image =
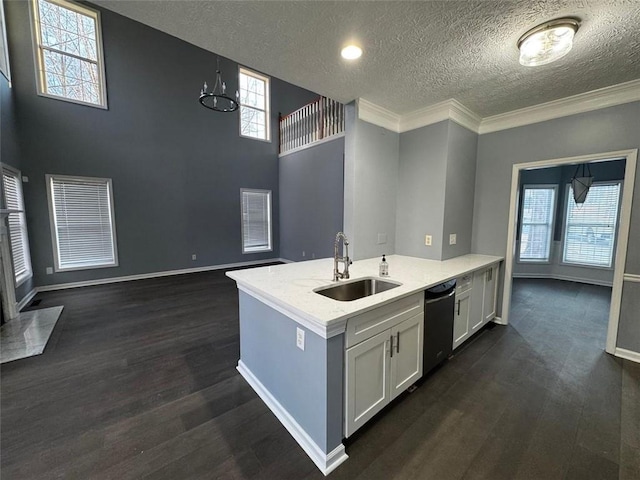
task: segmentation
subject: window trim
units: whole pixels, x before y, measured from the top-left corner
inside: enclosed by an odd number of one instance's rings
[[[520,222],[520,230],[517,242],[516,263],[523,264],[547,265],[552,264],[553,248],[558,200],[559,185],[555,184],[522,184],[522,198],[519,218]],[[533,189],[554,189],[554,197],[552,209],[552,216],[550,225],[549,244],[549,252],[547,260],[531,259],[520,259],[522,234],[524,206],[524,193],[526,188]]]
[[[566,183],[566,192],[563,213],[561,253],[559,257],[559,264],[563,266],[594,269],[599,270],[613,271],[615,268],[615,262],[618,243],[618,231],[620,223],[620,218],[622,203],[624,184],[623,180],[612,180],[610,181],[593,182],[592,186],[605,185],[612,185],[619,184],[620,186],[618,201],[618,206],[616,214],[616,222],[614,226],[614,240],[612,248],[611,262],[609,266],[596,265],[592,265],[570,262],[565,261],[565,253],[567,229],[568,212],[568,208],[571,195],[571,183]]]
[[[11,71],[9,55],[8,39],[7,35],[6,22],[6,18],[4,10],[4,2],[0,2],[0,27],[2,38],[0,38],[0,42],[2,42],[3,47],[0,53],[3,57],[4,62],[5,66],[6,66],[4,70],[0,68],[0,73],[6,78],[9,83],[9,86],[11,86]]]
[[[260,138],[242,134],[242,121],[241,110],[243,105],[239,100],[239,111],[238,118],[239,136],[242,138],[271,143],[271,106],[270,83],[270,77],[264,75],[239,65],[238,68],[238,92],[240,89],[240,74],[242,74],[254,77],[265,82],[265,110],[256,109],[255,107],[247,107],[256,110],[265,111],[265,128],[266,138]]]
[[[15,266],[13,258],[13,248],[10,241],[8,242],[11,255],[12,268],[15,288],[18,288],[28,280],[33,277],[33,268],[30,253],[30,249],[27,223],[26,218],[26,210],[24,207],[20,214],[22,216],[21,220],[24,220],[23,245],[25,258],[25,262],[27,266],[27,272],[18,278],[15,273]],[[21,171],[6,164],[0,164],[0,169],[2,174],[6,171],[16,176],[20,187],[20,192],[22,196],[23,208],[24,206],[24,192]],[[5,208],[7,207],[4,189],[4,180],[1,187],[2,191],[2,201]]]
[[[240,191],[240,200],[241,240],[242,254],[254,254],[274,251],[273,250],[273,220],[272,197],[272,190],[261,189],[241,188]],[[257,249],[246,250],[244,242],[244,237],[245,225],[243,215],[244,215],[243,208],[243,195],[245,192],[254,193],[260,193],[267,194],[268,198],[268,242],[268,248],[256,250]]]
[[[117,243],[117,239],[112,182],[112,178],[107,178],[50,174],[45,175],[46,182],[48,209],[49,211],[49,218],[53,255],[55,273],[117,267],[119,266],[119,259]],[[114,263],[99,265],[95,265],[80,267],[60,267],[56,222],[56,218],[54,214],[53,203],[52,179],[75,181],[82,181],[105,182],[108,186],[111,218],[111,225],[113,241]]]
[[[108,110],[108,105],[105,62],[104,58],[102,28],[101,23],[101,13],[97,10],[84,5],[79,4],[71,0],[45,0],[48,2],[84,15],[94,17],[96,22],[96,49],[98,70],[100,81],[99,85],[101,98],[101,104],[95,104],[48,93],[45,90],[44,68],[43,67],[44,57],[42,53],[43,48],[40,43],[41,37],[39,19],[39,13],[38,0],[29,0],[30,6],[29,10],[32,35],[32,41],[36,82],[36,91],[38,96],[100,109],[104,110]],[[83,57],[79,57],[75,55],[62,52],[62,54],[85,60]]]

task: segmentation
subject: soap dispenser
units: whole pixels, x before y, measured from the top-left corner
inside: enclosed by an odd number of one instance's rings
[[[389,276],[389,266],[384,253],[381,261],[379,265],[379,276],[384,277]]]

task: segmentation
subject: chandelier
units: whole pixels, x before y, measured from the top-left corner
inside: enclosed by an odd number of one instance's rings
[[[226,84],[222,81],[219,56],[217,60],[216,78],[214,88],[209,92],[208,87],[206,80],[204,84],[199,97],[200,103],[205,107],[215,111],[224,112],[232,112],[237,110],[239,106],[239,93],[236,89],[235,95],[235,99],[226,94]]]
[[[571,180],[571,185],[575,203],[578,205],[584,204],[589,190],[593,183],[594,178],[590,171],[589,164],[583,164],[578,166]]]

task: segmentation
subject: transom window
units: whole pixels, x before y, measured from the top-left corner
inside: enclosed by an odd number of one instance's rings
[[[271,191],[265,190],[241,189],[242,220],[242,249],[243,253],[251,253],[268,251],[272,251],[271,200]]]
[[[578,206],[574,200],[571,186],[567,185],[567,202],[563,256],[563,262],[572,264],[601,267],[611,267],[616,237],[620,195],[621,191],[621,182],[613,183],[597,183],[592,185],[583,204]]]
[[[38,94],[78,103],[107,108],[101,33],[99,12],[65,0],[32,0],[35,44],[38,71],[37,76]]]
[[[550,258],[551,244],[557,193],[557,185],[525,185],[522,206],[522,221],[520,239],[519,260],[525,262],[548,262]]]
[[[239,72],[240,114],[240,135],[261,140],[270,141],[269,102],[269,78],[241,67],[240,66]]]
[[[4,201],[7,209],[16,211],[8,214],[8,221],[11,253],[13,264],[16,287],[32,276],[32,271],[29,248],[26,219],[24,211],[24,204],[21,175],[20,172],[4,165],[2,168]]]
[[[113,199],[111,179],[46,175],[55,266],[56,271],[65,271],[117,266],[118,262],[115,235],[115,223],[113,213]]]

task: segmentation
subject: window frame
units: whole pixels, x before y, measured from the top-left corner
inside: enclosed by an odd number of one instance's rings
[[[0,73],[6,78],[9,83],[9,86],[11,86],[11,71],[9,55],[8,39],[7,35],[6,24],[6,19],[4,9],[4,2],[0,2],[0,28],[1,32],[0,43],[2,47],[0,50],[0,54],[2,57],[2,63],[0,66],[3,64],[5,68],[0,68]]]
[[[30,0],[30,18],[35,69],[37,95],[43,97],[100,109],[108,110],[108,106],[105,63],[104,58],[103,41],[100,11],[77,3],[71,0],[44,0],[47,2],[95,19],[96,27],[96,50],[97,60],[95,61],[47,47],[41,46],[40,17],[38,0]],[[43,65],[44,61],[43,49],[45,49],[85,61],[89,61],[98,64],[99,86],[101,102],[96,104],[49,93],[46,90],[46,83]]]
[[[562,237],[561,254],[559,260],[559,264],[564,266],[595,269],[613,271],[615,267],[615,260],[618,241],[618,229],[620,222],[620,216],[624,184],[622,180],[594,182],[591,186],[606,185],[619,185],[618,202],[616,213],[616,220],[613,229],[613,241],[611,257],[609,266],[569,262],[565,260],[565,253],[568,228],[568,213],[569,203],[572,197],[571,190],[571,183],[566,183],[566,188],[565,203],[563,213]]]
[[[3,163],[0,167],[1,172],[4,176],[5,171],[16,177],[20,191],[22,202],[22,207],[20,214],[20,222],[24,227],[21,232],[23,251],[25,258],[25,264],[27,268],[26,272],[19,277],[15,273],[15,262],[13,256],[13,247],[10,240],[11,233],[9,230],[9,241],[8,243],[11,254],[11,258],[14,281],[15,288],[17,288],[33,277],[33,268],[31,260],[28,233],[28,228],[26,220],[26,212],[24,204],[24,192],[21,171]],[[4,179],[2,182],[2,201],[5,208],[9,209],[6,201],[4,183]],[[8,231],[9,229],[7,224]]]
[[[238,116],[239,120],[239,137],[271,143],[271,120],[270,116],[271,112],[270,77],[264,75],[239,65],[238,68],[238,91],[240,91],[240,75],[244,74],[245,75],[259,79],[265,83],[265,110],[258,109],[252,106],[243,105],[239,99],[239,112]],[[265,115],[265,132],[266,138],[261,138],[243,134],[242,131],[242,106],[253,109],[253,110],[264,111]]]
[[[77,176],[50,174],[45,174],[46,181],[47,197],[52,245],[54,264],[54,272],[58,273],[76,271],[118,267],[119,265],[119,257],[118,253],[114,203],[112,183],[112,178],[106,178]],[[79,182],[102,182],[106,183],[109,194],[109,203],[111,222],[111,227],[114,258],[114,263],[76,267],[61,267],[58,242],[56,217],[54,213],[54,208],[52,182],[54,179],[59,180],[65,180]]]
[[[522,190],[520,216],[520,226],[519,224],[520,229],[518,239],[516,257],[516,262],[522,264],[552,264],[553,248],[558,200],[559,185],[555,184],[522,184]],[[554,195],[551,219],[549,226],[549,250],[547,259],[521,259],[522,234],[524,223],[523,219],[524,215],[524,204],[525,190],[527,189],[550,189],[554,190]]]
[[[241,240],[242,254],[253,254],[273,251],[273,220],[272,197],[272,190],[261,189],[241,188],[240,191],[240,200]],[[268,215],[268,248],[254,249],[247,249],[244,242],[245,224],[244,220],[243,197],[245,192],[252,193],[261,193],[267,195]]]

